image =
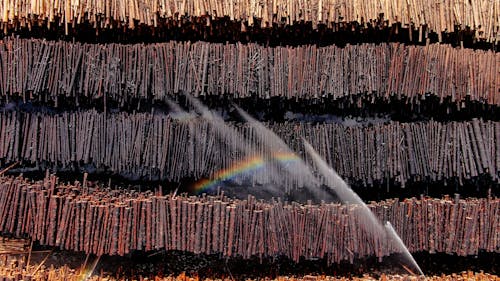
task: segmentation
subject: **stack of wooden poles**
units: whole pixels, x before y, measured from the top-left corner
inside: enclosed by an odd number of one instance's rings
[[[249,161],[254,157],[273,157],[268,153],[278,152],[279,148],[273,146],[273,139],[261,141],[257,130],[248,123],[227,123],[228,127],[234,130],[234,135],[222,134],[218,128],[202,118],[174,119],[169,115],[145,113],[126,113],[106,114],[92,111],[68,112],[60,114],[26,113],[0,113],[0,159],[7,163],[22,161],[27,164],[41,164],[59,169],[90,164],[97,168],[136,178],[155,178],[178,182],[184,178],[195,178],[212,177],[218,172]],[[318,152],[341,176],[369,186],[391,179],[404,186],[409,181],[438,181],[454,178],[461,182],[484,174],[497,182],[500,176],[500,122],[475,120],[456,122],[423,121],[410,123],[392,122],[386,123],[350,125],[342,123],[264,123],[282,138],[298,156],[312,163],[304,150],[302,137],[309,141]],[[284,186],[294,187],[301,183],[294,182],[295,178],[276,174],[275,182],[282,182]]]
[[[68,265],[58,266],[53,266],[34,264],[26,266],[23,262],[12,263],[4,262],[0,257],[0,274],[2,281],[20,281],[24,280],[39,281],[57,281],[61,280],[72,281],[79,281],[83,279],[90,281],[122,281],[131,280],[146,281],[150,280],[161,281],[231,281],[235,279],[231,276],[225,277],[201,278],[196,274],[191,276],[184,273],[166,276],[159,274],[154,276],[136,273],[132,275],[122,274],[119,275],[104,271],[98,272],[90,272],[81,268],[76,269]],[[471,280],[486,281],[497,281],[500,277],[490,273],[466,271],[459,273],[435,275],[426,275],[425,277],[405,274],[382,274],[377,278],[378,274],[373,273],[365,274],[361,277],[349,277],[322,275],[284,276],[278,276],[274,278],[268,277],[259,277],[255,279],[247,278],[244,280],[251,281],[257,280],[272,281],[378,281],[419,281],[423,280],[436,281],[467,281]],[[98,267],[102,267],[102,262],[100,262]]]
[[[319,24],[325,24],[332,29],[338,24],[355,22],[362,25],[376,24],[380,21],[387,21],[387,24],[398,23],[415,29],[420,28],[420,38],[424,37],[422,27],[429,31],[442,32],[453,32],[457,26],[459,30],[473,29],[476,33],[475,38],[494,42],[498,41],[498,31],[500,24],[500,4],[496,1],[481,0],[475,1],[467,1],[381,0],[373,3],[361,0],[313,0],[309,1],[289,0],[268,0],[264,1],[242,0],[219,0],[215,1],[191,0],[181,2],[173,0],[116,0],[94,1],[62,0],[58,1],[24,0],[3,0],[0,5],[1,27],[30,27],[37,23],[50,27],[51,24],[65,25],[66,29],[87,21],[96,28],[116,28],[122,26],[133,28],[138,24],[156,26],[165,20],[198,17],[216,18],[227,17],[231,20],[241,21],[251,26],[255,19],[260,19],[262,27],[268,27],[274,24],[293,24],[297,22],[311,22],[314,28]]]
[[[61,99],[77,104],[83,100],[100,100],[117,102],[122,105],[133,100],[164,101],[169,97],[185,93],[197,96],[209,95],[216,96],[227,95],[234,98],[255,97],[265,99],[276,97],[287,99],[317,99],[328,96],[331,101],[342,98],[372,102],[379,99],[387,101],[392,97],[412,103],[417,103],[428,95],[437,97],[441,102],[448,100],[461,106],[463,101],[470,100],[491,105],[500,105],[500,52],[453,48],[447,45],[407,46],[399,44],[371,44],[349,45],[344,48],[333,46],[265,47],[254,44],[226,44],[177,42],[127,45],[111,44],[101,45],[8,38],[0,41],[0,96],[7,100],[12,97],[20,97],[25,101],[48,102],[57,105]]]
[[[44,245],[56,246],[65,249],[95,254],[124,255],[134,250],[152,251],[161,249],[187,251],[197,254],[219,254],[225,257],[269,257],[283,255],[297,262],[302,257],[307,259],[326,258],[328,264],[369,256],[383,257],[401,250],[392,238],[366,222],[361,206],[332,203],[310,204],[289,203],[273,200],[266,202],[257,200],[250,196],[245,200],[229,199],[222,195],[214,196],[191,196],[162,195],[161,191],[149,192],[138,192],[87,185],[85,181],[81,184],[60,184],[54,175],[38,182],[30,182],[23,178],[0,177],[0,233],[18,236],[28,236]],[[368,207],[381,222],[390,221],[406,246],[411,252],[422,251],[452,253],[460,256],[477,255],[480,250],[488,252],[500,252],[500,199],[487,198],[477,199],[453,199],[411,198],[403,201],[391,200],[370,203]]]

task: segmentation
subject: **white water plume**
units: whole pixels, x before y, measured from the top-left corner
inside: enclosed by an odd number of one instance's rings
[[[262,154],[256,146],[256,144],[251,142],[247,139],[239,132],[233,128],[227,125],[224,119],[209,109],[198,100],[190,95],[186,94],[186,96],[192,106],[203,118],[209,122],[218,133],[221,139],[226,145],[230,146],[232,151],[237,151],[241,154],[243,160],[254,157],[261,157],[267,160],[268,156]],[[260,184],[264,184],[269,196],[282,196],[284,190],[279,186],[282,185],[283,180],[282,176],[276,168],[268,163],[266,163],[265,167],[256,171],[249,177],[252,181],[256,181]]]
[[[387,231],[392,238],[396,240],[395,244],[401,248],[397,250],[400,250],[403,254],[411,263],[418,272],[420,276],[425,274],[423,272],[413,257],[404,244],[400,237],[395,230],[392,225],[388,220],[385,225]]]
[[[384,237],[389,236],[395,244],[395,245],[403,254],[408,260],[414,268],[418,269],[419,274],[423,275],[423,273],[406,246],[404,244],[389,222],[384,229],[382,224],[366,205],[363,201],[348,185],[321,157],[309,143],[303,138],[304,145],[307,152],[311,157],[319,172],[324,178],[325,184],[333,190],[344,203],[356,204],[361,207],[361,214],[360,219],[365,230],[373,235],[377,235]]]
[[[195,115],[182,109],[180,106],[168,98],[165,99],[165,100],[170,109],[171,112],[169,114],[173,119],[180,120],[188,120],[196,117],[195,116]]]
[[[289,154],[295,154],[298,160],[295,166],[288,166],[280,165],[280,170],[284,171],[287,177],[292,178],[296,185],[306,188],[310,193],[315,194],[316,200],[318,199],[326,201],[331,201],[332,195],[321,189],[321,184],[314,175],[308,165],[293,151],[289,147],[278,135],[258,121],[252,117],[237,105],[233,104],[233,105],[243,119],[255,129],[257,137],[261,143],[263,143],[267,153],[271,151],[277,151]]]

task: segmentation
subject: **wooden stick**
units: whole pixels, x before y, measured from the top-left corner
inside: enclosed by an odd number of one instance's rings
[[[7,172],[7,171],[11,169],[19,164],[19,161],[18,161],[14,163],[5,168],[1,171],[0,172],[0,176]]]

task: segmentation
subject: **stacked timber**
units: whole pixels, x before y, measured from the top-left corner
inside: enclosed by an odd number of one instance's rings
[[[127,45],[111,44],[101,45],[9,38],[0,41],[0,96],[7,100],[11,97],[21,97],[26,101],[38,101],[57,105],[59,100],[63,99],[77,105],[84,100],[97,100],[112,101],[122,105],[132,100],[164,101],[169,97],[186,93],[196,96],[210,95],[215,96],[226,95],[235,98],[257,97],[264,99],[279,97],[286,99],[318,99],[324,97],[334,100],[342,98],[355,99],[360,95],[365,101],[388,100],[392,97],[413,103],[417,103],[428,95],[437,97],[441,102],[448,100],[458,105],[467,100],[493,105],[500,105],[500,53],[468,49],[457,49],[446,45],[408,46],[397,44],[373,44],[349,45],[344,48],[333,46],[265,47],[256,45],[177,42]]]
[[[498,31],[500,24],[500,4],[496,1],[481,0],[460,2],[449,0],[444,1],[402,0],[382,0],[375,3],[361,0],[321,0],[301,1],[269,0],[265,1],[239,0],[220,0],[214,1],[192,0],[185,1],[165,0],[129,0],[82,1],[74,0],[48,1],[5,0],[1,2],[0,9],[2,28],[11,27],[30,27],[35,24],[43,24],[48,26],[52,24],[65,25],[66,29],[86,21],[96,28],[118,28],[122,26],[133,28],[137,24],[156,26],[161,22],[171,19],[185,19],[200,17],[216,18],[227,17],[231,20],[241,21],[251,26],[257,18],[263,28],[275,24],[293,24],[297,22],[311,22],[314,27],[321,23],[335,28],[335,24],[356,22],[360,24],[371,24],[387,20],[387,24],[398,23],[420,29],[422,34],[422,26],[433,32],[453,32],[457,27],[464,30],[468,28],[476,31],[476,38],[494,42],[498,40]]]
[[[37,270],[37,265],[33,265],[26,268],[14,264],[4,263],[0,260],[0,277],[2,281],[19,281],[23,280],[42,281],[57,281],[61,280],[74,281],[78,281],[83,279],[91,281],[117,281],[136,280],[145,281],[149,280],[162,281],[231,281],[235,279],[231,277],[213,278],[207,278],[203,279],[198,276],[190,276],[183,273],[176,276],[172,275],[168,276],[160,275],[152,276],[142,276],[138,274],[131,276],[124,275],[120,276],[116,276],[110,273],[102,272],[95,272],[90,274],[80,269],[74,269],[67,265],[55,267],[42,266]],[[284,276],[279,276],[274,278],[268,277],[260,277],[256,279],[244,278],[248,281],[260,280],[269,281],[369,281],[419,281],[423,280],[436,281],[467,281],[471,280],[488,281],[498,281],[500,277],[493,274],[481,272],[464,271],[459,273],[435,275],[420,276],[403,274],[382,274],[378,277],[369,275],[376,273],[365,274],[361,277],[349,277],[322,275]]]
[[[15,239],[4,237],[0,237],[0,255],[8,255],[21,253],[25,253],[26,251],[27,246],[29,245],[29,241],[25,239]]]
[[[143,276],[137,273],[132,276],[123,274],[119,275],[106,272],[90,272],[72,268],[68,265],[56,266],[58,267],[34,264],[26,267],[22,262],[15,264],[3,262],[0,258],[0,277],[2,281],[19,281],[23,280],[42,281],[57,281],[61,280],[74,281],[78,281],[83,279],[91,281],[103,281],[136,280],[145,281],[149,280],[162,281],[230,281],[235,279],[231,277],[207,278],[201,278],[197,275],[191,276],[185,274],[165,276],[164,275],[148,276]],[[393,280],[398,281],[419,281],[423,280],[436,281],[467,281],[471,280],[490,281],[498,281],[500,277],[492,274],[481,272],[464,271],[459,273],[454,273],[450,275],[431,275],[421,276],[402,274],[382,274],[378,277],[374,277],[378,273],[374,273],[365,274],[361,277],[349,277],[322,275],[289,276],[265,277],[260,277],[256,279],[244,278],[248,281],[258,280],[271,281],[364,281],[374,281],[378,280],[383,281]]]
[[[0,177],[0,233],[18,236],[28,236],[44,245],[56,246],[64,249],[95,254],[124,255],[134,250],[152,251],[161,249],[186,251],[198,254],[219,254],[224,257],[268,257],[284,255],[297,262],[302,257],[306,259],[325,258],[329,264],[360,257],[375,256],[380,258],[401,251],[389,235],[366,226],[360,205],[343,205],[336,203],[308,204],[290,203],[273,200],[269,201],[259,201],[250,196],[245,200],[230,199],[222,195],[212,196],[189,196],[164,195],[159,191],[140,192],[121,189],[114,190],[98,186],[90,186],[86,183],[60,184],[54,175],[42,181],[32,182],[20,177]],[[422,251],[452,253],[460,256],[477,255],[479,251],[500,252],[500,198],[436,199],[424,197],[420,199],[391,200],[372,202],[368,206],[380,221],[390,221],[406,246],[411,252]]]
[[[27,113],[16,112],[0,114],[0,160],[10,163],[19,161],[61,169],[87,164],[115,173],[145,179],[154,178],[178,182],[184,178],[210,178],[218,172],[249,161],[254,157],[274,158],[269,153],[278,152],[279,148],[272,147],[272,140],[262,142],[256,129],[248,123],[227,123],[233,134],[222,134],[216,126],[202,118],[174,119],[169,115],[145,113],[127,113],[105,114],[91,110],[80,112],[67,112],[59,114]],[[396,122],[352,125],[340,123],[269,123],[265,124],[288,144],[297,155],[312,163],[304,152],[302,137],[306,139],[318,152],[342,177],[355,180],[366,186],[371,186],[386,180],[394,180],[403,186],[409,181],[439,181],[454,178],[462,182],[485,174],[497,182],[500,176],[500,122],[475,120],[456,122],[441,122],[431,121],[407,123]],[[295,178],[276,174],[274,182],[293,187],[302,184]]]

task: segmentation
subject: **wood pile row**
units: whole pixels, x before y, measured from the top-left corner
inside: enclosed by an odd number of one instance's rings
[[[201,118],[173,119],[168,115],[145,113],[127,113],[105,114],[92,111],[68,112],[56,115],[39,113],[0,113],[0,159],[7,163],[19,161],[35,164],[46,164],[50,167],[61,168],[90,164],[97,168],[136,178],[164,179],[177,182],[184,178],[200,178],[213,176],[217,171],[230,168],[257,156],[267,158],[270,150],[278,152],[279,148],[271,146],[272,140],[266,143],[259,140],[256,129],[247,123],[228,123],[236,132],[234,136],[220,133],[219,129]],[[470,121],[444,123],[432,121],[407,123],[393,122],[388,123],[349,125],[338,123],[269,123],[265,125],[275,132],[299,155],[304,156],[306,161],[312,163],[304,152],[302,137],[306,138],[318,152],[343,178],[356,180],[366,186],[392,179],[404,186],[409,181],[438,181],[456,177],[460,182],[482,175],[489,175],[494,181],[500,178],[500,122],[475,119]],[[276,182],[281,182],[286,186],[302,186],[297,178],[276,174]]]
[[[0,255],[5,255],[15,253],[23,253],[26,249],[29,244],[29,241],[25,239],[15,239],[4,237],[0,237]]]
[[[329,264],[347,260],[351,262],[357,257],[375,256],[380,258],[401,251],[388,234],[375,232],[375,228],[366,226],[360,206],[323,203],[319,205],[292,203],[277,201],[259,201],[250,196],[245,200],[229,199],[223,195],[213,196],[191,196],[161,195],[161,191],[151,192],[141,192],[90,186],[85,183],[60,184],[54,175],[38,182],[30,182],[20,177],[0,177],[0,233],[14,235],[18,237],[27,235],[43,245],[56,246],[63,249],[96,254],[123,255],[133,250],[151,251],[161,249],[186,251],[198,254],[219,254],[224,257],[268,257],[283,255],[297,262],[302,256],[306,259],[325,258]],[[453,253],[460,256],[477,255],[479,250],[490,252],[500,252],[500,199],[487,198],[477,199],[442,199],[422,198],[414,199],[390,200],[369,203],[369,208],[382,221],[390,221],[411,252],[420,251]]]
[[[269,281],[364,281],[388,281],[392,280],[397,281],[417,281],[421,280],[438,281],[468,281],[472,280],[481,281],[499,281],[500,277],[496,275],[482,272],[463,271],[465,272],[455,273],[447,275],[443,274],[439,275],[427,275],[424,277],[419,277],[410,275],[390,274],[381,274],[379,278],[366,274],[361,277],[349,277],[322,275],[284,276],[279,276],[275,278],[266,277],[257,279],[245,278],[248,281],[258,280]],[[20,266],[11,264],[3,264],[0,259],[0,281],[19,281],[23,280],[42,281],[57,281],[61,280],[72,281],[79,281],[86,277],[85,273],[65,265],[57,267],[47,267],[43,266],[33,274],[31,273],[36,269],[36,265],[29,266],[28,268],[21,268]],[[146,281],[150,280],[161,281],[234,281],[233,277],[219,278],[201,278],[197,276],[190,277],[183,273],[178,275],[146,277],[141,275],[116,277],[111,274],[101,273],[95,273],[84,279],[90,281],[115,281],[123,280]]]
[[[105,107],[107,99],[123,104],[133,99],[165,101],[166,97],[184,93],[195,95],[228,95],[235,98],[256,97],[261,98],[280,97],[288,99],[315,99],[328,96],[333,99],[361,97],[372,102],[376,99],[388,100],[392,96],[414,102],[425,99],[426,94],[437,96],[442,102],[445,98],[460,105],[466,98],[491,105],[500,105],[500,53],[468,49],[457,49],[446,45],[408,46],[397,44],[373,44],[349,45],[344,48],[308,46],[271,48],[257,45],[176,42],[128,45],[111,44],[101,45],[8,38],[0,42],[0,97],[21,96],[25,100],[33,100],[58,104],[58,100],[65,99],[77,104],[83,100],[103,99]]]
[[[431,31],[440,32],[453,32],[456,26],[464,31],[467,27],[476,31],[476,37],[493,42],[499,39],[498,31],[500,26],[500,4],[496,1],[481,0],[475,1],[463,1],[383,0],[375,2],[369,2],[361,0],[317,0],[305,1],[275,0],[271,1],[231,0],[206,1],[200,0],[179,1],[171,0],[133,0],[129,1],[119,0],[92,1],[64,0],[58,1],[24,0],[3,0],[0,6],[2,28],[8,25],[18,27],[31,27],[33,22],[64,25],[66,28],[87,21],[93,26],[101,28],[116,28],[123,25],[133,28],[137,23],[156,26],[165,19],[174,19],[209,16],[209,18],[228,17],[232,20],[242,21],[249,25],[254,25],[254,19],[262,19],[261,26],[268,27],[274,24],[292,24],[296,22],[311,22],[314,26],[322,23],[334,28],[333,23],[357,22],[362,24],[379,21],[381,13],[390,25],[396,22],[416,28],[425,26]]]
[[[449,122],[443,123],[434,121],[405,123],[394,122],[369,126],[345,126],[337,124],[322,124],[314,125],[305,123],[298,126],[298,135],[305,135],[309,141],[320,154],[338,173],[344,177],[357,180],[368,186],[372,185],[374,181],[381,181],[385,178],[392,179],[404,186],[407,181],[419,181],[423,180],[438,181],[449,178],[457,178],[461,184],[465,180],[483,174],[489,174],[493,180],[498,180],[500,176],[500,122],[483,121],[478,119],[463,122]]]
[[[26,266],[22,261],[17,263],[6,262],[0,258],[0,281],[19,281],[23,280],[42,281],[57,281],[61,280],[72,281],[79,281],[83,279],[91,281],[111,281],[126,280],[145,281],[149,280],[162,281],[231,281],[236,280],[232,277],[214,278],[201,278],[197,276],[190,276],[183,273],[176,275],[163,276],[158,275],[153,277],[136,274],[133,276],[117,276],[103,272],[90,274],[80,269],[75,269],[67,265],[57,266],[47,266],[43,265],[38,268],[37,264]],[[435,275],[418,276],[402,274],[378,274],[375,272],[371,272],[360,277],[355,276],[349,277],[322,275],[286,276],[279,276],[274,278],[268,277],[259,277],[258,279],[244,278],[248,281],[256,280],[273,281],[363,281],[363,280],[372,281],[378,280],[383,281],[395,280],[400,281],[416,281],[420,280],[439,281],[467,281],[471,280],[484,281],[499,281],[500,277],[493,274],[481,272],[465,271],[458,273]]]

